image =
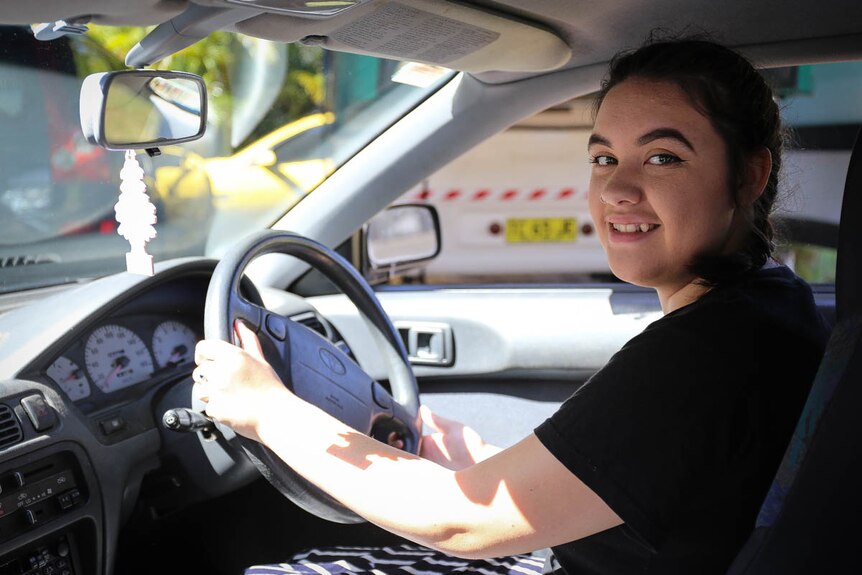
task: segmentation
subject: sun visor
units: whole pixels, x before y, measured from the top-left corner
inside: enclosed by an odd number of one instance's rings
[[[241,33],[270,40],[318,45],[328,49],[370,55],[385,58],[421,62],[473,73],[494,71],[507,72],[537,72],[553,70],[563,66],[571,59],[571,49],[561,38],[546,29],[496,13],[443,0],[373,0],[326,19],[268,13],[239,22],[232,28]],[[225,6],[224,0],[197,0],[198,5]],[[254,7],[255,0],[243,1],[243,6]],[[260,0],[263,5],[274,0]]]

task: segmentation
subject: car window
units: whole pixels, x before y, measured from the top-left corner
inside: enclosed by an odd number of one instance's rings
[[[614,281],[588,215],[587,194],[590,174],[586,150],[592,119],[593,97],[584,97],[552,107],[487,140],[405,193],[398,203],[419,202],[435,206],[440,218],[442,249],[438,257],[410,279],[430,283],[582,283]],[[862,63],[838,63],[776,69],[766,72],[778,95],[784,123],[790,128],[785,157],[779,207],[775,215],[779,236],[777,256],[811,283],[834,283],[838,222],[845,175],[855,134],[862,122]]]
[[[328,118],[321,118],[321,124],[303,131],[288,139],[275,148],[275,156],[278,162],[294,162],[315,160],[332,156],[332,147],[329,139],[335,129]]]
[[[838,226],[844,185],[852,147],[862,122],[862,62],[844,62],[787,68],[776,72],[781,75],[777,77],[784,121],[792,128],[790,145],[785,164],[784,200],[779,211],[779,230],[783,236],[780,253],[785,262],[811,283],[834,284],[837,255]]]
[[[149,197],[157,209],[157,235],[146,247],[156,260],[215,253],[249,233],[274,222],[355,153],[434,90],[452,72],[426,66],[422,86],[402,81],[411,64],[353,54],[328,52],[319,47],[280,44],[220,31],[153,66],[198,73],[207,81],[209,115],[206,136],[192,143],[162,148],[154,158],[139,151]],[[7,291],[89,279],[124,270],[128,242],[117,234],[115,212],[124,153],[90,146],[83,138],[78,117],[81,80],[89,73],[125,69],[124,54],[146,33],[145,29],[92,27],[85,36],[64,36],[48,42],[37,41],[28,27],[4,26],[0,28],[0,116],[6,129],[0,134],[0,290]]]
[[[0,135],[0,262],[3,272],[3,284],[7,283],[6,272],[32,266],[45,267],[58,261],[62,255],[43,243],[53,238],[78,236],[91,228],[98,233],[100,222],[92,217],[109,208],[105,201],[106,193],[115,196],[116,185],[108,184],[108,177],[122,165],[122,159],[86,144],[77,117],[79,82],[75,45],[65,37],[49,47],[21,28],[0,27],[0,118],[4,127]],[[88,62],[109,69],[120,64],[101,54],[91,52],[86,42],[80,44],[88,53]],[[111,233],[116,227],[110,223]]]

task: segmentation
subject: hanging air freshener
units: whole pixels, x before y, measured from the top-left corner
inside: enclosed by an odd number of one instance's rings
[[[116,219],[119,224],[118,233],[129,241],[132,250],[126,254],[127,272],[152,276],[154,272],[153,263],[153,256],[147,253],[146,244],[158,234],[154,226],[157,220],[156,208],[147,196],[143,170],[136,158],[136,153],[132,150],[125,150],[125,162],[120,174],[121,179],[119,200],[115,205]]]

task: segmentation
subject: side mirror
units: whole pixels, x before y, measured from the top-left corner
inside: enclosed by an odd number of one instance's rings
[[[436,210],[431,206],[423,204],[403,204],[390,207],[376,215],[364,225],[364,245],[365,275],[371,283],[383,280],[396,273],[414,269],[420,264],[429,261],[438,255],[441,249],[439,219]]]
[[[81,128],[88,142],[111,150],[150,149],[199,139],[204,134],[207,112],[206,87],[201,77],[188,73],[152,70],[128,70],[93,74],[85,78],[81,88],[80,109]]]

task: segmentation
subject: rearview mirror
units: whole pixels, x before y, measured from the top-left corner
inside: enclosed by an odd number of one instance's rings
[[[80,109],[82,131],[89,143],[113,150],[148,149],[195,140],[201,137],[205,130],[207,111],[206,88],[201,77],[188,73],[152,70],[129,70],[94,74],[85,78],[81,88]]]

